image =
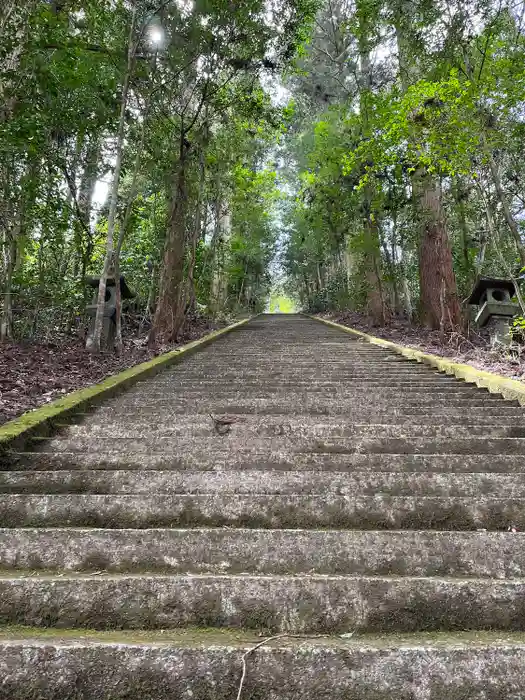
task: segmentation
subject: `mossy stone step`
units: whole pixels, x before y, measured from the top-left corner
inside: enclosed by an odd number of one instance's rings
[[[7,574],[13,570],[64,572],[71,571],[126,573],[142,573],[146,571],[166,574],[197,573],[241,574],[249,571],[258,574],[300,574],[305,572],[338,575],[434,576],[508,579],[525,578],[525,533],[500,532],[319,530],[239,529],[216,528],[164,529],[124,529],[62,528],[20,529],[0,529],[0,570]]]
[[[34,495],[0,494],[0,522],[6,527],[84,527],[131,528],[212,526],[280,528],[416,529],[448,529],[469,530],[478,528],[505,529],[512,525],[525,531],[525,499],[487,496],[469,497],[376,496],[298,495],[232,495],[228,494],[159,496],[133,495]]]
[[[297,576],[209,575],[154,575],[144,573],[135,575],[53,575],[0,577],[0,623],[34,626],[85,627],[92,629],[162,629],[188,626],[235,627],[269,633],[314,633],[341,634],[349,630],[376,632],[398,632],[477,629],[523,630],[525,623],[525,580],[457,579],[434,578],[301,575]]]
[[[517,474],[525,473],[525,461],[521,455],[511,454],[502,455],[428,454],[377,454],[319,453],[300,453],[289,451],[272,452],[236,451],[224,450],[220,444],[211,452],[168,454],[161,452],[120,453],[74,452],[7,452],[0,456],[0,467],[7,471],[26,470],[81,470],[85,469],[122,470],[158,469],[162,470],[215,472],[244,470],[273,471],[336,472],[350,470],[405,472],[441,472],[474,473],[485,472]]]
[[[268,642],[248,656],[243,697],[260,700],[365,700],[467,700],[523,700],[523,659],[525,652],[525,636],[521,633],[455,633],[400,635],[355,635],[350,639],[338,637],[279,639]],[[243,667],[242,656],[265,640],[255,634],[234,631],[192,630],[149,633],[145,631],[98,633],[75,630],[51,630],[43,632],[37,629],[7,627],[0,635],[5,641],[0,643],[0,700],[119,700],[138,697],[159,700],[190,698],[206,700],[233,700],[239,691]]]
[[[230,433],[221,435],[215,431],[203,436],[185,434],[175,437],[166,437],[153,434],[135,437],[103,436],[89,435],[39,439],[35,444],[40,452],[87,452],[105,455],[116,453],[123,455],[156,452],[176,455],[188,450],[200,450],[201,454],[214,454],[219,450],[244,451],[250,453],[278,452],[340,454],[445,454],[486,455],[488,460],[491,455],[508,454],[525,455],[525,438],[494,438],[413,437],[409,435],[404,438],[386,437],[382,439],[364,436],[322,439],[314,436],[258,436],[238,434],[233,429]]]
[[[504,474],[488,472],[464,473],[350,471],[330,473],[292,470],[281,472],[273,470],[230,470],[210,472],[195,471],[151,470],[143,468],[139,470],[108,470],[0,471],[0,493],[25,494],[143,494],[147,495],[194,494],[294,494],[367,495],[386,494],[394,496],[487,496],[516,498],[525,497],[525,474]]]

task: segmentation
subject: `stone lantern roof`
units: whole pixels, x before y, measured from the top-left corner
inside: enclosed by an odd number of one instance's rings
[[[468,303],[474,305],[479,305],[486,300],[486,295],[489,290],[508,292],[501,301],[513,296],[515,292],[514,284],[511,280],[494,278],[483,278],[478,281],[471,294]]]

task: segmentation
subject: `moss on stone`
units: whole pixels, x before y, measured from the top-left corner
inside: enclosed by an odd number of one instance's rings
[[[371,344],[379,346],[401,355],[406,358],[435,368],[442,372],[489,390],[489,393],[500,394],[509,400],[517,400],[521,405],[525,405],[525,383],[482,370],[469,365],[454,362],[449,359],[425,353],[415,349],[399,345],[390,341],[372,336],[361,331],[324,319],[313,316],[308,317],[332,327],[361,338]]]
[[[150,376],[184,358],[193,352],[248,322],[250,317],[220,330],[214,331],[202,338],[177,349],[130,368],[116,375],[109,377],[100,383],[74,392],[47,405],[24,414],[20,417],[0,427],[0,450],[5,449],[12,443],[21,439],[26,439],[40,432],[46,432],[58,419],[63,420],[70,414],[109,397],[127,388],[141,379]]]
[[[191,627],[167,630],[117,630],[101,631],[82,629],[28,627],[17,625],[0,626],[0,643],[26,640],[41,643],[58,644],[66,642],[77,642],[107,644],[132,644],[175,645],[179,647],[241,647],[259,644],[262,640],[258,632],[225,628],[219,629],[197,628]],[[269,646],[280,647],[310,646],[331,647],[377,648],[384,649],[429,647],[436,648],[487,647],[525,645],[525,632],[474,631],[444,632],[432,632],[371,634],[355,634],[350,638],[343,638],[337,635],[313,635],[296,638],[292,636],[269,642]]]

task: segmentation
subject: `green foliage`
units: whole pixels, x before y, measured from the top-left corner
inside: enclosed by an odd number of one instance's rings
[[[0,12],[0,297],[0,314],[8,319],[14,306],[15,332],[21,336],[35,332],[34,317],[45,327],[66,329],[78,323],[89,294],[84,282],[85,275],[100,273],[105,257],[109,203],[91,200],[103,181],[109,186],[113,177],[120,112],[124,109],[123,174],[119,182],[115,242],[122,233],[120,267],[138,296],[137,303],[147,316],[146,304],[154,301],[174,201],[187,201],[182,223],[184,280],[182,294],[190,311],[196,302],[219,313],[225,310],[261,309],[268,293],[275,240],[273,214],[277,200],[275,175],[267,165],[267,155],[281,136],[291,115],[272,105],[262,81],[288,67],[307,36],[318,4],[309,0],[286,0],[280,4],[254,0],[234,4],[220,0],[198,0],[193,3],[168,2],[154,14],[150,3],[135,3],[136,21],[132,23],[132,5],[108,0],[74,1],[56,7],[53,3],[8,3]],[[186,160],[184,187],[176,189],[177,175],[183,154]],[[220,211],[229,209],[231,226],[223,232]],[[214,301],[217,286],[226,286],[226,296]],[[152,27],[162,34],[160,44],[152,44]],[[121,105],[127,80],[130,87],[127,104]]]
[[[515,318],[514,317],[510,330],[512,340],[520,344],[525,344],[525,317],[520,316]]]

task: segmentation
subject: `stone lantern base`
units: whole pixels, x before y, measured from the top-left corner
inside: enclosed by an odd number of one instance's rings
[[[510,329],[513,317],[519,313],[520,309],[519,305],[508,302],[504,303],[496,303],[486,302],[481,309],[476,317],[476,321],[480,327],[486,327],[489,331],[492,345],[503,344],[509,345],[512,340],[510,333]]]
[[[104,314],[101,338],[101,349],[113,350],[116,336],[116,329],[115,308],[110,308],[106,307],[104,310]],[[97,307],[96,305],[87,306],[87,313],[91,320],[89,324],[88,339],[92,338],[94,331],[95,320]]]

